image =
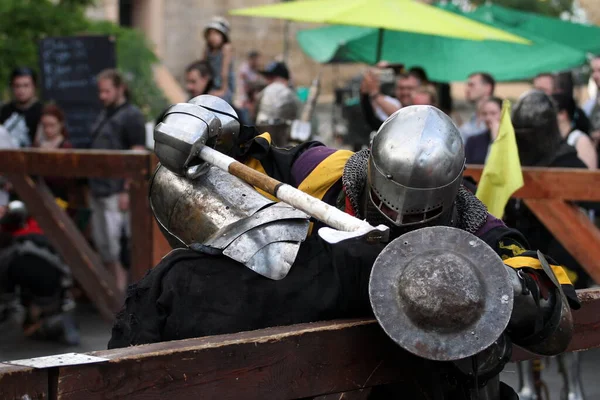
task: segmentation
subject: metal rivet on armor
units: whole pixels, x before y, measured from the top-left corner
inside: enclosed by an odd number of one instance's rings
[[[386,177],[387,179],[392,180],[393,178],[394,177],[390,174],[387,174]]]

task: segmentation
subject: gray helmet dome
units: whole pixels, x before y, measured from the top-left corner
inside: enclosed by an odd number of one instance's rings
[[[465,165],[464,147],[459,130],[448,116],[435,107],[418,105],[402,108],[387,119],[381,127],[373,140],[368,168],[369,198],[385,218],[397,226],[415,225],[425,223],[439,217],[451,208],[459,190]]]

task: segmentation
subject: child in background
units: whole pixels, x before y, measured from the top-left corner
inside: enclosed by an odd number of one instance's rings
[[[40,123],[41,129],[38,129],[39,134],[34,143],[36,147],[52,150],[57,149],[72,149],[73,147],[69,140],[68,133],[66,127],[66,120],[65,115],[61,108],[54,104],[48,104],[43,108]],[[55,197],[59,198],[63,201],[69,201],[69,192],[75,180],[69,178],[46,176],[44,180]]]
[[[233,65],[233,51],[229,36],[230,28],[228,21],[221,17],[214,17],[204,30],[204,35],[206,42],[206,47],[203,59],[209,62],[214,74],[213,81],[215,88],[209,94],[217,96],[232,104],[235,87],[235,75]]]

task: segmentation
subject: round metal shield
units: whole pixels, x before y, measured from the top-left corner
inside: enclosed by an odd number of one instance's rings
[[[484,241],[469,233],[459,229],[439,226],[419,229],[403,235],[388,244],[375,261],[370,278],[369,289],[370,300],[375,316],[387,335],[404,349],[422,358],[440,361],[450,361],[469,357],[482,351],[498,339],[508,324],[513,306],[513,293],[506,268],[498,255]]]

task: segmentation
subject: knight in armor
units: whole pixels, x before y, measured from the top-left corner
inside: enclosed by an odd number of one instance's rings
[[[300,117],[301,107],[301,103],[296,93],[291,87],[289,70],[285,63],[274,61],[269,64],[261,73],[266,80],[268,84],[262,91],[258,93],[256,103],[257,103],[255,119],[256,124],[260,131],[269,131],[274,142],[277,146],[282,147],[288,144],[290,137],[290,126],[293,121]]]
[[[522,166],[532,166],[554,168],[587,168],[586,164],[579,158],[577,149],[561,137],[556,117],[557,109],[551,97],[538,90],[531,90],[522,95],[514,108],[512,118]],[[585,270],[520,199],[511,199],[505,209],[505,220],[527,236],[531,246],[549,255],[560,263],[568,266],[567,271],[574,286],[579,289],[587,288],[595,283]],[[583,391],[579,375],[580,367],[579,354],[571,353],[558,358],[566,385],[563,390],[570,400],[584,400]],[[524,362],[520,367],[524,379],[520,394],[521,400],[533,400],[537,399],[533,381],[534,362]],[[587,203],[581,205],[586,207],[597,206]]]
[[[449,117],[433,106],[407,106],[388,118],[380,128],[370,148],[357,153],[329,148],[318,142],[309,142],[288,150],[272,147],[268,133],[247,140],[248,127],[241,127],[230,109],[210,98],[199,97],[179,109],[193,108],[195,117],[172,111],[155,129],[156,152],[163,165],[156,171],[151,190],[151,203],[158,223],[176,249],[141,281],[130,288],[125,307],[119,314],[109,346],[114,347],[240,331],[279,325],[340,318],[375,315],[390,337],[404,348],[425,360],[423,365],[431,376],[409,395],[407,388],[388,387],[373,392],[373,398],[386,398],[396,392],[418,400],[430,392],[431,378],[435,384],[434,399],[514,399],[514,391],[499,383],[498,375],[510,358],[511,342],[546,356],[564,351],[572,335],[571,309],[579,306],[575,292],[563,268],[530,250],[524,237],[488,213],[484,205],[461,183],[466,161],[460,133]],[[390,251],[383,250],[386,244],[369,244],[358,241],[329,244],[313,233],[302,241],[297,238],[308,231],[316,232],[320,224],[302,217],[271,198],[256,199],[256,191],[246,185],[234,185],[234,178],[200,162],[193,163],[198,144],[188,138],[203,136],[202,143],[231,154],[252,168],[291,185],[374,226],[383,224],[390,228],[392,244],[408,243],[428,229],[446,227],[427,242],[427,250],[444,251],[456,241],[472,247],[481,242],[481,250],[468,250],[490,260],[482,271],[503,279],[486,285],[503,287],[502,297],[479,292],[476,304],[514,301],[514,307],[505,313],[506,323],[485,349],[457,354],[468,361],[420,353],[386,327],[386,310],[401,316],[414,336],[429,330],[431,340],[439,345],[450,331],[467,342],[469,332],[457,328],[462,315],[469,321],[475,309],[456,296],[448,306],[458,317],[429,306],[426,299],[414,297],[425,278],[417,276],[404,286],[408,312],[402,311],[388,280],[378,278],[372,265]],[[486,287],[469,281],[483,273],[454,275],[462,262],[455,260],[439,266],[441,274],[437,274],[430,259],[425,262],[433,276],[462,276],[465,282],[451,283],[457,286]],[[284,275],[268,279],[271,259],[291,267]],[[448,287],[449,281],[436,281],[436,287]],[[218,118],[223,130],[211,128]],[[277,228],[287,225],[294,229]]]
[[[79,341],[79,333],[73,314],[75,304],[69,293],[72,283],[71,272],[51,246],[38,224],[28,213],[24,204],[19,201],[14,201],[9,204],[7,213],[0,221],[0,235],[2,239],[0,251],[0,306],[6,319],[14,309],[14,298],[18,295],[19,301],[25,311],[25,317],[23,321],[23,330],[25,335],[30,338],[56,341],[69,345],[77,345]]]

